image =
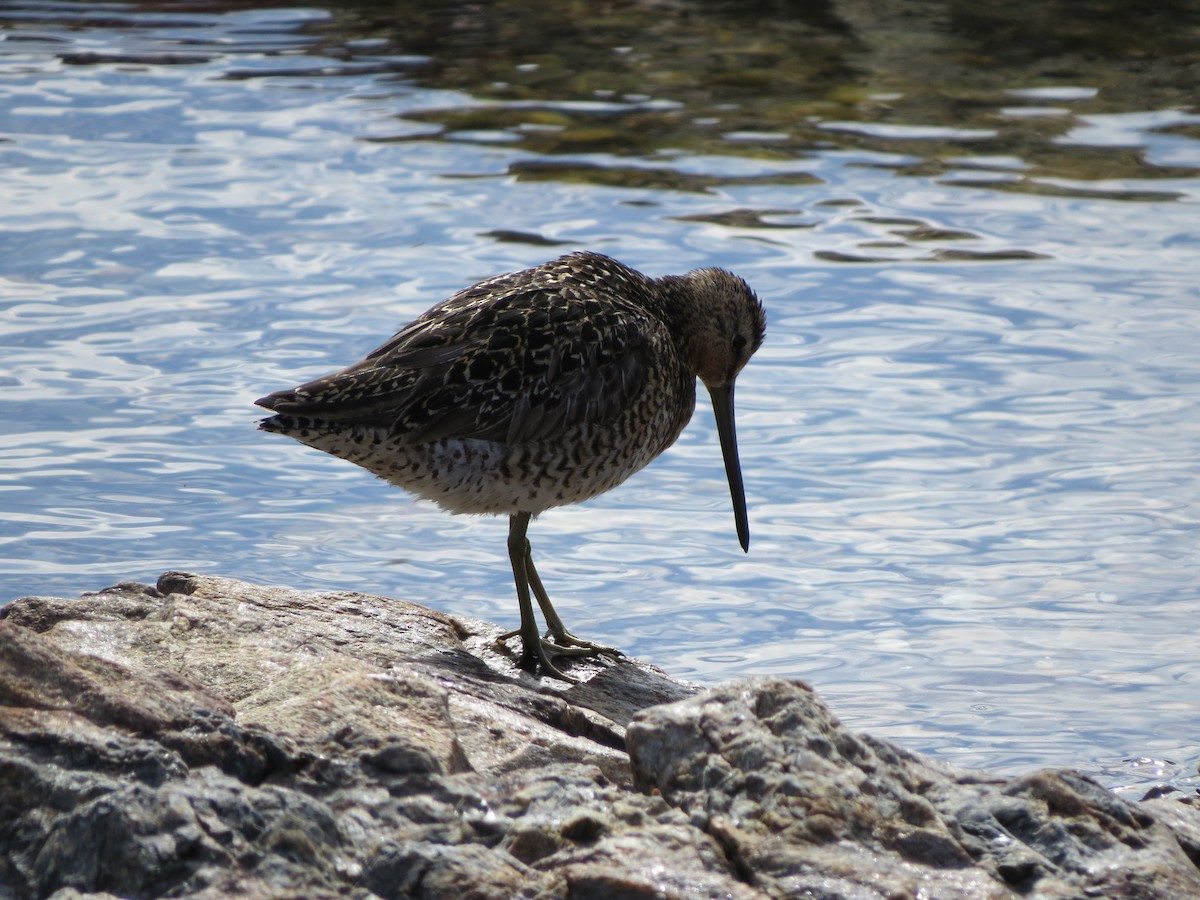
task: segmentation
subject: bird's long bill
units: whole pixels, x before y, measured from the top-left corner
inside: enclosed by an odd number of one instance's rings
[[[734,386],[732,382],[723,386],[709,388],[723,457],[731,494],[737,532],[740,544],[744,551],[748,551],[749,539],[748,517],[741,471],[738,453],[734,420]]]

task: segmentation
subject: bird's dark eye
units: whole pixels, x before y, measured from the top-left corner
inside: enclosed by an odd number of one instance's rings
[[[747,339],[742,335],[738,334],[733,337],[732,342],[732,348],[735,353],[739,353],[747,344]]]

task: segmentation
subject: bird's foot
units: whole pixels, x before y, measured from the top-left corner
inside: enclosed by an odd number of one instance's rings
[[[557,652],[561,655],[584,656],[598,655],[602,653],[618,657],[625,656],[618,649],[579,638],[565,630],[553,634],[554,641],[553,646],[557,648]]]
[[[521,668],[534,674],[540,669],[547,676],[578,684],[578,680],[561,671],[553,662],[554,657],[571,657],[594,656],[604,652],[618,657],[624,655],[614,648],[604,646],[574,636],[564,630],[561,634],[554,635],[555,640],[540,637],[533,641],[523,641],[523,651],[518,664]],[[519,629],[502,634],[496,639],[496,643],[502,646],[510,639],[522,635]]]

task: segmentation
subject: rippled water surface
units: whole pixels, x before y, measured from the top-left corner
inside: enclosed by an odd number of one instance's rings
[[[255,429],[253,398],[352,362],[433,302],[474,280],[587,246],[656,275],[719,264],[746,277],[768,308],[768,341],[739,380],[739,430],[753,533],[749,556],[738,549],[710,412],[703,406],[675,448],[619,489],[582,506],[546,513],[530,530],[543,576],[571,628],[703,683],[769,673],[808,678],[846,721],[955,762],[1017,772],[1043,765],[1076,765],[1118,788],[1165,780],[1192,789],[1200,747],[1197,545],[1200,510],[1199,114],[1171,85],[1172,57],[1144,91],[1127,90],[1122,57],[1095,64],[1006,59],[947,75],[935,50],[936,90],[902,66],[833,65],[838,30],[823,21],[713,23],[713,37],[671,42],[664,23],[586,23],[592,57],[555,56],[552,30],[526,49],[532,31],[448,5],[410,23],[371,4],[259,9],[250,4],[6,4],[0,7],[0,469],[0,602],[26,594],[71,595],[177,568],[311,588],[356,588],[512,624],[517,618],[501,520],[447,517],[345,463]],[[857,53],[888,38],[889,23],[854,23]],[[811,73],[785,69],[783,59],[814,61]]]

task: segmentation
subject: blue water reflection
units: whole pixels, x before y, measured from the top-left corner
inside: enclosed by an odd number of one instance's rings
[[[769,309],[768,341],[739,381],[739,428],[754,537],[748,557],[738,549],[711,416],[703,409],[673,451],[610,496],[543,516],[531,530],[544,578],[572,629],[705,683],[764,672],[809,678],[846,720],[959,762],[1016,771],[1044,764],[1075,764],[1122,785],[1197,759],[1196,551],[1200,501],[1200,331],[1194,177],[1088,182],[1089,195],[1018,193],[978,183],[980,158],[943,177],[897,176],[904,156],[834,148],[801,160],[678,154],[672,171],[725,177],[812,174],[811,183],[733,183],[698,192],[513,178],[509,167],[530,152],[481,132],[446,141],[404,113],[475,102],[393,77],[419,58],[360,65],[307,54],[309,9],[273,9],[211,15],[142,14],[135,33],[107,24],[0,44],[1,339],[5,361],[0,399],[1,600],[32,593],[66,596],[177,567],[313,588],[350,588],[402,597],[468,616],[516,621],[500,521],[447,517],[339,461],[254,431],[253,397],[353,361],[432,302],[475,279],[548,259],[556,249],[481,237],[502,228],[609,253],[657,275],[717,263],[754,284]],[[1153,130],[1187,117],[1172,110],[1095,116],[1068,138],[1097,147],[1141,144],[1162,165],[1200,167],[1197,139]],[[919,228],[969,231],[971,250],[1043,258],[955,261],[910,235]],[[66,64],[62,54],[113,51],[181,54],[160,64]],[[989,179],[1022,170],[1020,158],[987,158]],[[1127,204],[1095,194],[1148,191],[1168,199]],[[1075,95],[1012,96],[1013,104],[1069,103]],[[728,218],[736,210],[766,211],[758,224]],[[664,167],[663,160],[622,160],[621,165]],[[603,153],[577,159],[609,166]]]

